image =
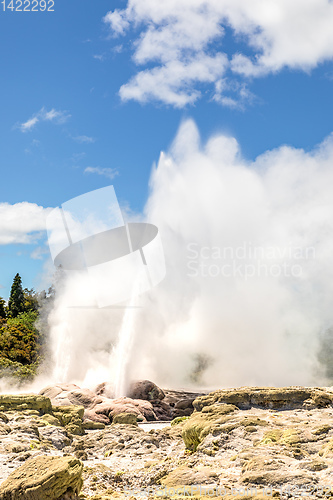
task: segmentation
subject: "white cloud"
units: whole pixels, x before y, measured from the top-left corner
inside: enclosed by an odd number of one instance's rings
[[[221,79],[215,83],[215,91],[214,100],[219,103],[227,107],[234,109],[244,109],[245,105],[250,104],[255,100],[255,96],[248,88],[245,82],[241,83],[234,80]],[[229,95],[226,94],[228,91]]]
[[[31,118],[24,123],[23,122],[20,126],[22,132],[30,131],[38,122],[40,120],[36,117],[38,116],[33,116],[35,117]]]
[[[37,246],[32,252],[30,256],[32,259],[37,260],[43,260],[43,255],[48,254],[49,254],[49,249],[45,247]]]
[[[74,140],[79,143],[91,143],[95,142],[95,139],[92,137],[84,135],[79,136],[73,137],[73,141]]]
[[[140,102],[146,102],[151,99],[156,100],[162,100],[163,102],[180,108],[196,101],[200,94],[195,88],[195,84],[215,81],[222,76],[225,67],[227,63],[227,59],[222,53],[211,57],[201,53],[197,58],[185,63],[177,60],[167,62],[165,65],[149,70],[139,72],[130,82],[122,86],[120,90],[120,95],[123,100],[127,100],[134,99]]]
[[[63,124],[69,119],[71,115],[67,111],[63,111],[57,110],[53,108],[48,112],[44,107],[25,122],[18,125],[18,126],[22,132],[27,132],[32,130],[39,122],[48,121],[52,122],[56,124]]]
[[[7,203],[0,203],[0,245],[20,243],[28,244],[32,243],[40,238],[42,232],[46,229],[45,220],[47,215],[51,209],[43,207],[33,203],[22,202],[11,205]]]
[[[118,175],[119,175],[119,172],[116,170],[111,168],[91,167],[86,167],[84,171],[84,173],[93,174],[95,174],[107,177],[107,178],[112,179]]]
[[[149,64],[149,68],[140,71],[128,82],[121,87],[120,95],[123,100],[133,99],[143,102],[153,99],[179,107],[192,103],[200,97],[202,84],[216,84],[228,70],[236,77],[261,76],[271,72],[275,73],[286,67],[308,71],[322,62],[333,59],[333,3],[329,0],[229,0],[169,0],[162,4],[156,0],[128,0],[126,8],[109,12],[104,18],[114,36],[124,35],[131,27],[140,29],[134,42],[134,62],[138,65]],[[220,49],[226,27],[231,28],[236,43],[241,42],[239,51],[227,53],[227,47]],[[238,96],[218,95],[217,101],[230,106],[238,103]],[[243,54],[244,44],[247,53]],[[240,96],[241,103],[245,97]]]

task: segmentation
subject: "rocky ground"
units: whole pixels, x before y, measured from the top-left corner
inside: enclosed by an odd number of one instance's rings
[[[326,388],[248,388],[216,391],[193,399],[193,394],[163,391],[154,388],[153,399],[148,400],[149,392],[138,394],[148,399],[130,398],[115,401],[102,394],[94,393],[95,405],[85,400],[86,407],[69,404],[72,390],[78,396],[81,390],[87,397],[87,392],[76,387],[65,387],[56,395],[51,397],[43,395],[0,396],[0,499],[35,499],[82,498],[100,500],[124,498],[185,498],[191,495],[197,498],[244,498],[279,496],[286,499],[296,497],[323,498],[333,496],[333,390]],[[190,415],[177,416],[170,424],[163,426],[157,419],[154,403],[164,401],[172,414],[180,401]],[[108,416],[108,424],[98,421],[98,415]],[[96,420],[91,420],[91,415],[97,415]],[[154,419],[150,407],[148,402],[153,407]],[[107,414],[106,405],[111,405]],[[139,423],[147,419],[150,423]]]

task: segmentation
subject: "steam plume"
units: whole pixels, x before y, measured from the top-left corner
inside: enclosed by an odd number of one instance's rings
[[[203,145],[194,121],[188,120],[182,124],[169,153],[161,153],[158,164],[152,171],[149,197],[145,209],[145,219],[157,225],[161,233],[167,265],[167,276],[162,283],[140,298],[141,309],[136,313],[135,332],[129,366],[130,377],[151,379],[165,387],[198,385],[212,387],[247,385],[309,385],[324,382],[317,359],[321,332],[332,324],[333,270],[333,162],[333,138],[329,137],[310,153],[286,146],[265,153],[251,163],[242,158],[237,141],[231,137],[216,135]],[[64,307],[66,294],[81,293],[80,281],[69,283],[66,292],[59,297],[51,318],[51,335],[59,356],[66,353],[66,371],[61,364],[61,378],[86,386],[114,378],[115,346],[124,310],[69,310]],[[60,336],[66,338],[67,345],[59,343]]]

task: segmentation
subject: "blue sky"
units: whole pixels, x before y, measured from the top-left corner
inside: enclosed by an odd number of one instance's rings
[[[139,213],[147,200],[149,178],[153,163],[158,161],[160,151],[168,149],[181,122],[188,117],[194,118],[204,139],[218,132],[233,136],[239,142],[244,158],[250,162],[264,152],[285,144],[310,151],[332,132],[333,48],[333,4],[328,0],[296,0],[292,3],[282,0],[212,0],[180,1],[136,0],[127,1],[55,0],[54,12],[18,12],[11,10],[6,0],[6,11],[0,10],[0,167],[0,296],[8,297],[12,280],[17,271],[22,275],[24,286],[39,288],[48,258],[44,227],[45,209],[87,192],[113,183],[120,202]]]

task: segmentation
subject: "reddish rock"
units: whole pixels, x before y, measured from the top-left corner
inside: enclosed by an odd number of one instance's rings
[[[106,424],[104,425],[108,425],[111,423],[109,417],[104,414],[98,414],[93,410],[85,410],[84,415],[84,421],[90,420],[91,421]]]
[[[84,415],[84,420],[89,420],[107,425],[112,422],[113,417],[121,413],[131,413],[137,415],[138,419],[143,421],[170,420],[178,416],[190,415],[193,411],[193,407],[192,402],[198,394],[182,391],[163,391],[151,381],[145,380],[134,382],[130,388],[130,397],[112,398],[112,384],[106,382],[98,386],[94,392],[88,389],[81,388],[73,384],[58,384],[44,388],[39,394],[49,397],[53,406],[76,405],[83,406],[85,410]]]
[[[131,384],[128,394],[128,397],[135,399],[139,399],[151,401],[156,400],[161,400],[165,398],[165,395],[162,389],[160,389],[157,385],[152,382],[148,380],[143,380],[141,381],[136,381]]]

